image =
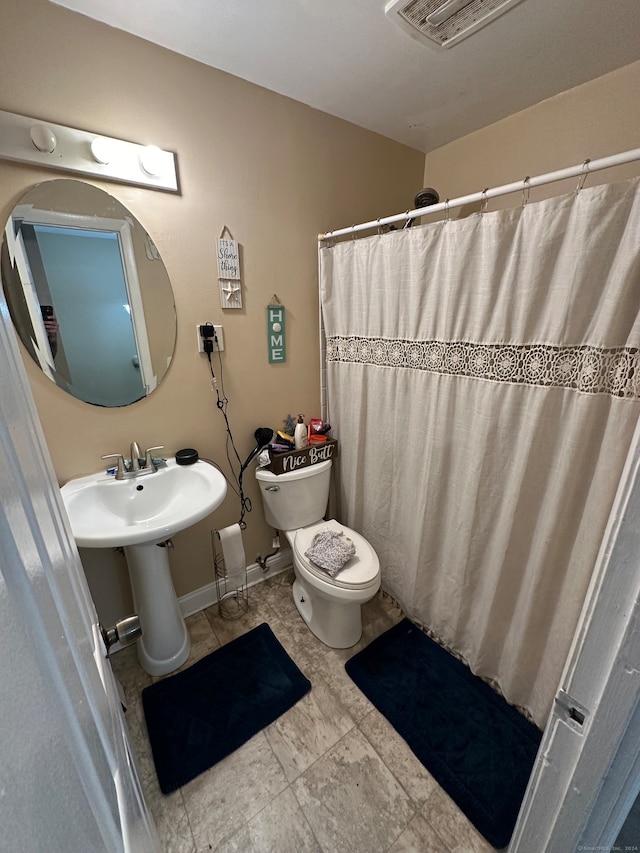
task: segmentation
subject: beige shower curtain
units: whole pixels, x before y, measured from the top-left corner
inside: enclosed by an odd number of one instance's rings
[[[321,306],[326,342],[326,413],[340,442],[339,506],[342,520],[366,536],[380,555],[384,588],[397,600],[409,617],[430,629],[480,676],[494,680],[509,702],[526,708],[540,727],[545,725],[576,624],[640,408],[640,183],[634,180],[507,210],[344,242],[320,249]]]

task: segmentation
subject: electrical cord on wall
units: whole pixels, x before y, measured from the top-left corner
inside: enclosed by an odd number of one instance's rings
[[[226,478],[233,490],[239,497],[241,509],[241,515],[238,523],[241,529],[247,528],[244,519],[246,513],[251,511],[252,505],[250,498],[244,495],[242,480],[244,468],[242,461],[235,444],[227,411],[229,401],[224,390],[223,366],[220,351],[217,345],[217,337],[213,329],[213,335],[203,338],[203,347],[207,357],[212,380],[211,384],[217,398],[216,405],[224,417],[226,432],[225,448],[228,464],[234,478],[235,486]],[[213,366],[212,355],[214,348],[218,355],[220,383],[219,385]],[[234,456],[239,466],[239,474],[236,474]],[[220,467],[211,461],[207,460],[220,470]],[[204,325],[214,328],[212,323],[208,323]]]

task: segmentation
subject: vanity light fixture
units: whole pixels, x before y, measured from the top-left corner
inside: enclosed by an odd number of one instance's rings
[[[97,178],[174,192],[178,192],[177,170],[174,154],[152,145],[141,145],[8,112],[0,111],[0,158],[40,166],[47,168],[90,175]]]

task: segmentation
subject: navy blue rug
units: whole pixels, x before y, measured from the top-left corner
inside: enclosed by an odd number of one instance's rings
[[[542,736],[538,729],[458,660],[433,641],[406,618],[382,635],[345,664],[346,671],[355,683],[405,740],[420,761],[490,843],[499,849],[509,843]]]
[[[165,795],[182,786],[230,754],[291,707],[310,690],[311,684],[287,654],[267,624],[263,624],[223,646],[185,670],[145,688],[142,693],[143,707],[155,765],[161,790]]]

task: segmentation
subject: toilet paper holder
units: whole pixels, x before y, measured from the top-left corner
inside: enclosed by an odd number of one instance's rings
[[[237,525],[233,525],[229,528],[211,531],[214,572],[217,596],[218,610],[222,618],[233,620],[238,618],[248,611],[249,604],[246,563],[242,546],[241,533]]]

